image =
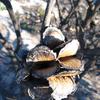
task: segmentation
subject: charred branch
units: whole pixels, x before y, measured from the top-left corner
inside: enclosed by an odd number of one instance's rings
[[[76,10],[78,5],[80,1],[78,0],[76,5],[74,5],[74,8],[73,6],[69,14],[66,18],[62,19],[62,22],[60,23],[61,27],[64,25],[68,24],[69,20],[71,17],[71,15],[72,17],[75,12],[75,10]]]
[[[42,33],[46,30],[44,29],[50,25],[51,15],[53,8],[56,2],[56,0],[48,0],[47,2],[47,6],[45,12],[44,18],[42,24],[41,31],[40,29],[41,37],[41,42],[42,40]]]
[[[11,44],[7,43],[7,40],[3,37],[1,33],[0,34],[0,42],[4,48],[5,47],[7,50],[13,50],[13,46]]]
[[[15,50],[15,54],[16,53],[18,52],[20,47],[22,43],[21,41],[21,37],[20,30],[19,21],[16,20],[15,15],[13,11],[12,5],[11,4],[9,0],[0,0],[6,7],[7,11],[8,11],[13,24],[17,38],[17,46]]]

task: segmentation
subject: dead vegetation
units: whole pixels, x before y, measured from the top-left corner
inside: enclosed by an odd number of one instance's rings
[[[77,89],[74,94],[69,95],[67,99],[70,100],[99,100],[100,98],[100,66],[100,28],[99,30],[100,24],[100,1],[98,0],[95,1],[91,0],[63,0],[65,1],[59,0],[47,0],[47,5],[46,10],[42,9],[42,7],[41,7],[37,10],[34,6],[29,8],[24,6],[25,7],[23,7],[26,12],[22,15],[18,14],[16,18],[12,8],[12,6],[8,0],[0,0],[6,7],[9,13],[10,17],[12,21],[11,26],[13,26],[13,29],[16,34],[16,46],[11,42],[8,41],[8,39],[5,34],[9,33],[11,31],[7,30],[7,29],[6,25],[0,24],[1,25],[0,30],[0,41],[1,45],[0,58],[0,76],[1,74],[0,80],[1,78],[0,85],[0,96],[1,100],[6,100],[4,99],[11,100],[31,100],[31,98],[29,98],[27,92],[27,88],[29,94],[32,98],[36,97],[36,99],[43,100],[51,100],[53,99],[50,94],[52,93],[52,90],[49,86],[48,88],[48,84],[47,80],[34,78],[31,76],[25,81],[20,79],[19,81],[23,81],[22,86],[17,84],[16,81],[16,73],[19,72],[18,77],[19,78],[23,78],[24,75],[26,75],[31,74],[27,71],[30,70],[26,68],[26,59],[27,53],[31,51],[27,49],[26,50],[27,45],[24,45],[24,40],[20,29],[24,29],[28,31],[30,35],[29,38],[32,39],[32,43],[34,43],[33,49],[37,44],[43,44],[44,46],[43,34],[46,29],[51,26],[60,29],[63,34],[64,34],[65,40],[66,42],[60,45],[53,49],[54,52],[59,51],[59,49],[63,48],[67,42],[76,39],[80,42],[80,47],[76,55],[76,57],[83,61],[84,63],[84,71],[82,71],[75,80],[77,84]],[[34,73],[43,73],[38,71]],[[14,41],[14,37],[12,38],[13,40],[11,41]],[[19,69],[20,71],[21,69],[22,73],[20,73]],[[23,69],[25,73],[22,72]],[[51,79],[50,83],[53,80]]]

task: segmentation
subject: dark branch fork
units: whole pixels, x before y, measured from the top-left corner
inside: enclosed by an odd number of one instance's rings
[[[20,48],[22,43],[21,39],[20,28],[19,21],[16,20],[15,15],[13,11],[12,5],[11,4],[9,0],[0,0],[6,7],[7,11],[8,11],[13,24],[17,38],[17,45],[15,51],[15,53],[19,53],[18,52]]]
[[[22,62],[22,61],[17,55],[17,54],[19,51],[21,47],[22,43],[21,35],[20,32],[20,28],[19,21],[17,21],[15,15],[10,1],[8,0],[0,0],[0,2],[2,2],[5,6],[10,16],[14,29],[16,34],[17,40],[17,44],[15,48],[11,45],[13,44],[9,44],[5,38],[3,36],[1,32],[0,35],[0,43],[1,43],[4,48],[5,46],[5,49],[7,49],[9,53],[7,55],[11,57],[13,63],[14,62],[17,64],[15,65],[17,70],[19,69],[21,65],[20,66],[20,62]]]
[[[3,37],[1,33],[0,34],[0,42],[2,45],[4,47],[8,50],[13,50],[13,46],[12,45],[7,43],[7,40]]]

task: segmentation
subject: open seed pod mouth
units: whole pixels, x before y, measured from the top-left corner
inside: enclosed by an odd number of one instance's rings
[[[36,99],[40,98],[42,99],[43,97],[43,100],[47,100],[47,97],[49,99],[51,95],[49,95],[53,92],[52,89],[48,86],[41,86],[39,87],[40,86],[36,87],[28,88],[28,93],[31,98],[35,99],[38,98]],[[40,100],[41,99],[39,99],[39,100]]]
[[[61,66],[60,68],[64,68],[68,70],[80,70],[82,66],[82,61],[80,59],[73,57],[65,57],[58,59],[58,61]]]
[[[46,78],[51,76],[52,75],[53,75],[60,69],[57,63],[58,62],[53,61],[51,62],[39,62],[34,65],[31,70],[32,76],[36,77],[37,78]]]
[[[57,61],[51,60],[53,61],[44,61],[32,62],[27,62],[27,66],[34,70],[43,69],[45,68],[57,66],[56,63],[57,65]]]
[[[43,40],[43,44],[47,46],[52,50],[56,47],[64,43],[65,42],[60,40],[56,38],[55,38],[52,36],[46,36]]]
[[[24,85],[28,88],[32,88],[35,87],[33,88],[38,87],[49,87],[49,84],[47,79],[45,78],[38,77],[38,78],[31,75],[30,76],[28,80],[29,81],[24,81],[23,84]]]
[[[69,76],[67,77],[72,76],[70,77],[76,76],[80,74],[80,71],[78,70],[68,70],[64,69],[59,71],[54,75],[59,77],[64,76]]]
[[[24,69],[22,69],[17,72],[16,79],[17,77],[16,81],[18,84],[22,82],[22,81],[26,81],[30,75],[31,74],[27,71],[29,70],[27,70],[23,68]]]
[[[60,51],[58,55],[58,58],[60,58],[72,56],[76,55],[76,54],[78,50],[80,45],[78,40],[77,39],[73,39],[73,40],[65,45]]]
[[[65,37],[62,32],[58,29],[54,27],[48,27],[43,34],[43,44],[47,46],[51,49],[53,49],[59,45],[65,42]]]
[[[63,42],[63,43],[53,48],[54,53],[55,52],[58,52],[59,54],[59,51],[69,42],[67,41],[68,42]]]

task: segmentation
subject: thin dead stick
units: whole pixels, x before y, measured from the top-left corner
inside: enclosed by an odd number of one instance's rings
[[[89,60],[85,65],[85,69],[79,76],[80,78],[76,80],[76,83],[79,83],[80,81],[89,70],[90,69],[92,65],[93,59]]]
[[[44,29],[50,25],[51,15],[53,8],[56,2],[56,0],[48,0],[47,2],[47,6],[45,12],[44,18],[42,24],[41,31],[40,29],[41,37],[41,41],[42,43],[43,32],[46,30]]]
[[[3,39],[3,42],[0,43],[7,49],[9,53],[9,54],[7,55],[12,57],[12,59],[16,59],[17,64],[18,68],[20,64],[20,60],[17,55],[17,54],[22,44],[21,38],[20,29],[19,22],[16,20],[15,15],[13,11],[12,5],[11,4],[9,0],[0,0],[6,7],[7,10],[9,14],[13,24],[17,38],[17,45],[15,49],[15,51],[12,45],[7,43],[7,40],[4,38],[3,37],[1,34],[1,42]],[[3,43],[4,42],[4,45]]]
[[[59,14],[60,22],[61,24],[62,20],[62,17],[60,9],[59,2],[60,1],[56,0],[56,2]]]
[[[89,72],[94,73],[100,73],[100,69],[94,68],[95,69],[89,70]]]
[[[84,72],[80,74],[80,79],[79,79],[75,82],[79,82],[82,78],[83,76],[84,78],[84,75],[88,72],[92,72],[93,71],[96,72],[100,72],[100,70],[98,69],[94,69],[91,71],[90,69],[94,66],[95,66],[96,60],[96,56],[100,56],[100,52],[99,54],[100,48],[95,48],[97,49],[87,50],[86,50],[84,54],[88,57],[86,58],[89,58],[89,60],[85,65],[85,70],[83,71]]]
[[[90,25],[90,24],[95,16],[96,10],[100,8],[100,5],[97,5],[92,13],[92,16],[87,16],[86,20],[85,21],[86,25],[85,23],[85,27],[91,26]]]
[[[14,48],[12,44],[8,43],[6,39],[3,37],[1,33],[0,34],[0,45],[1,43],[3,47],[7,50],[8,50],[8,51],[7,55],[11,57],[13,59],[11,60],[16,59],[17,64],[18,64],[19,67],[21,61],[22,61],[16,54],[14,51]],[[15,60],[13,61],[14,63],[15,61]]]
[[[83,51],[86,56],[100,56],[100,48],[96,48],[94,49],[84,49],[84,51]]]
[[[4,48],[5,47],[7,50],[13,50],[13,46],[11,44],[7,43],[7,40],[3,37],[1,33],[0,34],[0,42]]]
[[[95,6],[93,2],[95,1],[93,0],[87,0],[87,2],[91,10],[94,10]]]
[[[6,7],[6,8],[8,11],[13,24],[17,38],[17,45],[15,51],[16,54],[19,50],[22,43],[21,40],[20,28],[19,23],[15,18],[15,17],[12,6],[9,0],[0,0]]]
[[[0,34],[0,42],[3,46],[6,42],[6,39],[3,37],[1,33]]]
[[[61,27],[66,24],[68,24],[69,20],[71,17],[72,15],[73,17],[73,13],[74,14],[76,10],[78,5],[79,5],[80,1],[81,0],[78,0],[76,5],[75,5],[73,10],[72,8],[68,16],[62,20],[61,25]]]

